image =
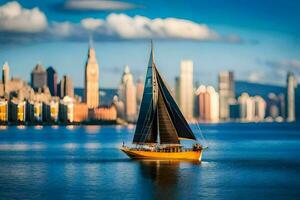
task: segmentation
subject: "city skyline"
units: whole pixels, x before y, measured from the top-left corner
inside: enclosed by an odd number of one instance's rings
[[[255,15],[251,12],[245,14],[241,12],[229,13],[233,8],[244,8],[241,3],[229,1],[226,6],[222,4],[222,8],[218,18],[214,17],[210,12],[219,10],[217,5],[221,2],[192,1],[191,5],[203,11],[198,13],[192,6],[188,8],[193,10],[189,13],[183,11],[175,12],[180,8],[187,7],[178,1],[168,5],[168,10],[164,7],[167,3],[153,2],[150,6],[149,2],[128,2],[134,5],[139,5],[131,9],[102,11],[83,11],[76,14],[72,13],[73,7],[63,1],[55,0],[43,4],[38,1],[20,1],[14,3],[14,7],[19,7],[22,11],[26,10],[32,12],[35,7],[44,20],[41,29],[36,28],[34,34],[29,34],[27,28],[17,23],[12,27],[5,26],[8,18],[5,14],[0,20],[0,34],[3,41],[0,45],[0,63],[8,62],[16,76],[29,81],[29,77],[23,75],[39,62],[46,67],[53,66],[59,74],[66,74],[73,77],[74,87],[83,87],[83,78],[78,76],[76,72],[81,71],[85,61],[83,54],[86,50],[86,42],[89,34],[93,34],[95,40],[94,47],[97,52],[97,60],[99,60],[99,72],[110,75],[100,78],[100,86],[106,88],[117,88],[117,83],[111,82],[109,77],[117,78],[126,64],[130,66],[132,72],[136,78],[144,74],[143,63],[147,62],[147,52],[144,51],[150,38],[156,40],[157,61],[161,63],[160,68],[161,72],[166,78],[170,85],[174,85],[173,79],[176,75],[174,68],[178,68],[180,60],[193,60],[195,73],[194,80],[200,83],[216,85],[216,76],[218,71],[232,70],[240,80],[245,80],[284,85],[287,71],[293,71],[299,78],[299,63],[300,51],[297,36],[299,32],[296,10],[300,7],[298,3],[294,2],[285,3],[281,1],[275,1],[271,6],[266,2],[261,3],[257,1],[248,2],[247,6],[257,11]],[[173,19],[172,23],[177,24],[185,21],[182,25],[194,28],[196,32],[202,33],[202,37],[189,34],[184,38],[179,34],[177,29],[172,32],[169,26],[163,27],[169,34],[161,36],[158,31],[146,36],[144,32],[133,32],[131,36],[127,36],[126,21],[135,24],[137,19],[146,19],[146,26],[153,28],[157,20],[169,24],[168,19]],[[126,20],[122,24],[123,29],[117,26],[112,30],[114,37],[110,35],[106,36],[90,29],[97,28],[102,22],[106,25],[110,20]],[[72,34],[67,37],[55,37],[48,32],[56,32],[55,25],[60,25],[60,31],[72,29],[78,32],[78,36]],[[13,8],[7,6],[8,1],[0,1],[1,12],[5,13]],[[161,8],[161,12],[152,12],[156,7]],[[22,12],[16,12],[17,17],[22,16]],[[37,28],[39,24],[27,24]],[[40,35],[48,35],[47,40]],[[54,9],[60,6],[64,9]],[[136,18],[137,14],[143,18]],[[83,29],[82,25],[90,30]],[[273,13],[268,15],[266,11]],[[284,11],[279,13],[280,8]]]

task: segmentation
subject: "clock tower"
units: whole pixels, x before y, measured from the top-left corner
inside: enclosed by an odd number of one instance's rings
[[[88,58],[85,67],[85,74],[84,87],[85,85],[84,92],[84,101],[88,106],[88,108],[97,108],[99,104],[99,72],[98,63],[97,63],[95,51],[93,47],[92,42],[90,42],[89,47],[88,54]]]

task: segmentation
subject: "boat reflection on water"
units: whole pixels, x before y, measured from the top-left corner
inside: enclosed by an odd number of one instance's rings
[[[185,184],[184,177],[181,173],[183,172],[181,168],[185,168],[186,165],[200,165],[201,162],[197,161],[190,161],[168,160],[135,160],[140,163],[140,169],[142,177],[146,179],[150,180],[153,186],[153,196],[159,199],[179,199],[179,193],[183,193],[180,190],[179,192],[180,184]]]

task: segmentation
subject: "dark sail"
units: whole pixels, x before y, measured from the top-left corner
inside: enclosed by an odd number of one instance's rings
[[[133,143],[141,144],[146,143],[156,143],[157,141],[157,108],[156,110],[157,95],[154,95],[157,90],[157,84],[155,70],[153,70],[155,66],[154,65],[153,58],[154,60],[153,50],[151,50],[151,53],[148,66],[144,87],[144,91],[140,108],[140,111],[138,119],[134,137],[133,139]]]
[[[179,142],[176,129],[175,128],[166,106],[166,101],[163,96],[163,95],[159,88],[158,97],[157,109],[158,111],[158,119],[159,135],[160,143],[163,144],[179,144]]]
[[[179,138],[190,139],[196,140],[196,138],[188,124],[181,112],[172,96],[164,82],[161,76],[157,70],[156,68],[156,72],[159,85],[160,89],[162,90],[164,95],[166,99],[167,105],[168,110],[172,119],[174,125],[177,131],[178,135]]]

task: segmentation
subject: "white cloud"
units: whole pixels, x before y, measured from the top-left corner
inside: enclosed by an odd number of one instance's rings
[[[219,38],[218,34],[212,30],[208,28],[205,24],[200,24],[190,21],[181,19],[173,18],[168,18],[164,19],[160,18],[150,19],[146,17],[140,16],[131,17],[124,14],[110,14],[106,19],[106,26],[110,31],[116,33],[120,38],[129,39],[157,38],[167,38],[184,39],[207,40],[215,40]]]
[[[30,9],[22,8],[22,7],[18,2],[14,1],[12,1],[0,6],[0,31],[3,32],[9,32],[30,33],[37,33],[42,31],[46,29],[47,25],[47,19],[44,13],[42,12],[37,8]]]
[[[103,26],[104,21],[100,19],[91,18],[88,18],[81,20],[81,24],[85,29],[90,30],[94,30],[101,26],[102,24]]]
[[[65,8],[71,10],[98,10],[102,11],[117,10],[125,10],[132,9],[136,7],[135,5],[130,3],[118,1],[104,0],[70,0],[65,3]]]
[[[73,24],[65,22],[62,24],[56,23],[49,27],[51,33],[61,35],[61,30],[65,33],[63,37],[80,38],[80,34],[84,34],[81,38],[86,38],[86,31],[93,31],[94,38],[126,39],[147,39],[151,38],[156,39],[182,39],[205,40],[213,41],[222,39],[217,33],[204,24],[199,24],[191,21],[174,18],[168,18],[164,19],[160,18],[150,19],[143,16],[137,16],[131,17],[125,14],[116,14],[112,13],[105,18],[107,19],[87,18],[81,20],[80,24]]]

